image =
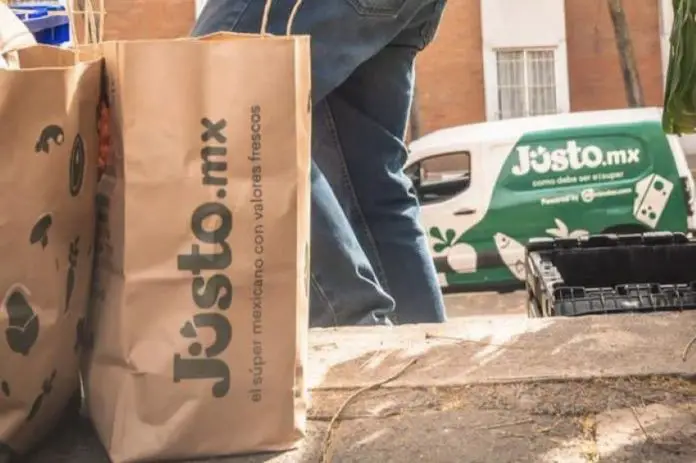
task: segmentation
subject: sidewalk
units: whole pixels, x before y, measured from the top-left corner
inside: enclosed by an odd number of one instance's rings
[[[392,328],[357,328],[315,331],[311,334],[309,376],[314,396],[309,424],[310,434],[303,448],[278,456],[258,456],[217,460],[226,463],[310,463],[328,461],[338,463],[423,461],[427,463],[610,462],[694,463],[696,452],[696,351],[685,361],[681,360],[684,347],[696,333],[696,313],[620,316],[532,321],[521,315],[458,318],[443,326],[411,326]],[[69,428],[27,463],[99,463],[106,460],[86,424]],[[360,390],[394,377],[392,381],[368,391]],[[349,396],[356,396],[338,417],[337,413]],[[325,439],[330,427],[331,439]]]

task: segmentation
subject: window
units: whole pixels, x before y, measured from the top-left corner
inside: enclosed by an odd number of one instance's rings
[[[498,89],[498,119],[506,119],[520,117],[551,114],[558,113],[556,94],[555,51],[547,49],[533,49],[531,50],[500,50],[496,52]]]
[[[450,199],[467,190],[470,185],[470,152],[457,152],[438,155],[424,159],[408,167],[405,172],[411,178],[421,204],[425,205]]]

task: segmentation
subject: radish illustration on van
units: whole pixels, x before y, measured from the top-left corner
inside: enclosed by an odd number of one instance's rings
[[[440,259],[442,265],[446,266],[451,272],[460,273],[466,273],[476,268],[476,254],[474,248],[461,240],[461,236],[457,236],[455,229],[447,229],[444,234],[437,226],[430,229],[430,236],[434,255],[439,256],[446,255],[445,260]],[[436,257],[436,263],[439,261]],[[473,259],[473,265],[470,264]]]
[[[552,237],[557,238],[572,238],[570,239],[578,238],[589,235],[589,231],[582,229],[575,230],[570,232],[567,225],[560,219],[556,218],[555,221],[556,228],[551,228],[546,230],[546,233]]]
[[[661,110],[657,108],[573,113],[490,122],[446,129],[426,136],[412,143],[405,171],[411,179],[421,204],[422,217],[442,286],[466,289],[485,289],[518,284],[525,276],[523,262],[526,243],[533,238],[547,236],[572,239],[596,233],[639,233],[651,230],[688,232],[696,230],[694,184],[678,139],[664,134],[661,127]]]

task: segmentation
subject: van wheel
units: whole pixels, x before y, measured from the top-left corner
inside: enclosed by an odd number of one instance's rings
[[[615,234],[619,235],[634,234],[640,234],[650,231],[647,227],[640,225],[634,224],[629,225],[620,225],[609,227],[602,231],[602,234]]]

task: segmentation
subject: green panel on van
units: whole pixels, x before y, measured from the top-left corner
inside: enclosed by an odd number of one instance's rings
[[[524,135],[513,148],[499,173],[488,210],[480,222],[460,236],[453,244],[468,243],[476,249],[479,265],[476,272],[466,274],[452,273],[446,275],[448,285],[500,283],[520,278],[524,266],[519,257],[524,245],[529,239],[542,236],[575,237],[590,233],[660,230],[687,231],[687,216],[685,198],[673,153],[658,122],[650,121],[643,123],[531,132]]]

